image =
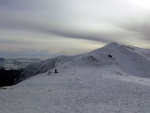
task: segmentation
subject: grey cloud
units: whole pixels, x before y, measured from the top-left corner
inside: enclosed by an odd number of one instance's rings
[[[54,27],[46,26],[46,25],[44,26],[39,23],[35,22],[32,20],[29,21],[21,18],[19,16],[18,18],[14,17],[9,17],[9,15],[7,19],[6,19],[2,17],[2,19],[0,21],[0,28],[9,29],[25,30],[35,32],[50,34],[57,35],[57,36],[71,38],[84,39],[96,41],[105,42],[110,42],[114,40],[108,39],[106,36],[102,35],[104,36],[93,34],[91,34],[87,32],[81,32],[81,33],[73,31],[68,30],[67,32],[67,28],[65,29],[64,27],[64,30],[58,28],[60,27],[62,27],[57,25]]]
[[[65,1],[67,1],[68,5],[70,3],[73,5],[69,0],[62,0],[64,1],[55,0],[51,0],[49,3],[51,8],[47,11],[49,11],[48,13],[53,15],[50,18],[49,16],[49,20],[46,20],[40,17],[41,14],[38,15],[40,16],[35,17],[33,9],[29,15],[27,12],[21,12],[13,13],[12,14],[11,9],[9,13],[5,11],[0,11],[1,18],[0,21],[0,28],[6,29],[10,29],[23,30],[35,32],[42,33],[57,35],[57,36],[70,38],[83,39],[95,41],[103,42],[107,43],[113,41],[114,41],[114,39],[110,37],[107,37],[110,35],[106,34],[95,34],[84,31],[78,32],[71,30],[73,31],[68,30],[68,28],[65,28],[65,24],[70,24],[72,23],[67,23],[67,19],[71,17],[68,16],[72,16],[72,14],[70,15],[67,13],[69,10],[70,9],[65,7],[71,7],[65,4]],[[13,9],[18,8],[20,12],[20,8],[27,9],[29,9],[36,5],[40,3],[40,0],[1,0],[0,5],[1,6],[5,9],[9,9],[11,8]],[[58,23],[63,23],[63,27],[64,27],[62,30],[62,26]],[[46,21],[49,24],[47,25],[46,26]],[[75,2],[78,3],[80,2]],[[69,15],[64,15],[67,14]]]
[[[133,32],[137,31],[135,32],[143,33],[144,35],[145,40],[149,40],[149,37],[147,37],[149,33],[149,32],[145,25],[143,28],[139,25],[136,23],[133,25],[129,24],[128,26],[120,25],[120,26],[116,24],[113,26],[119,26],[119,27],[127,30],[127,32],[123,34],[114,32],[115,33],[111,33],[111,31],[106,32],[108,33],[96,33],[98,34],[91,33],[87,31],[76,32],[76,30],[71,30],[64,26],[63,26],[64,28],[62,30],[62,26],[56,23],[50,23],[46,25],[44,22],[40,22],[40,20],[34,22],[34,19],[26,18],[25,16],[21,16],[21,15],[16,17],[13,15],[4,15],[1,17],[0,24],[0,28],[7,29],[25,30],[28,31],[36,33],[40,33],[59,36],[59,37],[63,37],[79,39],[83,39],[95,41],[107,43],[116,41],[117,42],[121,41],[125,37],[131,36],[130,35],[130,33],[127,33],[133,31]],[[41,20],[41,21],[45,21],[43,20]],[[148,25],[147,27],[149,27]],[[99,31],[101,32],[101,30]],[[132,36],[134,36],[133,34]]]
[[[39,11],[44,9],[45,10],[50,9],[54,11],[59,10],[60,7],[62,12],[63,8],[61,7],[65,7],[67,6],[65,2],[69,2],[69,0],[43,0],[45,1],[41,0],[0,0],[0,9],[3,10],[1,9],[5,10],[16,11],[27,10],[31,11],[35,9],[37,9]]]
[[[118,26],[122,28],[127,30],[128,31],[124,33],[116,32],[112,33],[112,32],[108,30],[108,31],[104,33],[99,29],[100,32],[95,33],[95,34],[85,30],[78,32],[76,30],[70,30],[69,28],[65,27],[65,23],[67,25],[72,24],[71,22],[81,21],[80,20],[81,18],[85,16],[85,20],[93,14],[93,18],[97,18],[100,19],[102,15],[103,16],[109,17],[110,20],[114,18],[116,13],[116,17],[117,19],[119,15],[125,14],[121,12],[117,12],[119,8],[120,10],[120,4],[122,4],[123,3],[118,0],[114,0],[117,2],[113,3],[117,5],[108,4],[113,1],[110,0],[102,1],[100,2],[96,0],[98,5],[97,6],[95,10],[95,5],[94,1],[90,2],[89,2],[87,6],[91,6],[91,2],[93,7],[85,9],[86,5],[86,1],[82,0],[81,0],[84,7],[82,11],[82,7],[82,4],[79,8],[81,8],[79,11],[78,8],[78,4],[80,1],[74,2],[77,4],[75,5],[69,0],[62,0],[64,1],[56,0],[45,0],[40,6],[41,0],[0,0],[0,9],[4,9],[0,13],[1,18],[0,19],[0,28],[6,29],[10,29],[23,30],[32,32],[36,33],[40,33],[59,36],[59,37],[63,37],[79,39],[83,39],[95,41],[102,42],[106,43],[114,41],[119,41],[126,37],[131,36],[130,32],[135,32],[139,33],[139,34],[143,35],[142,39],[148,40],[150,39],[149,37],[150,23],[146,24],[141,24],[134,22],[133,23],[135,24],[129,23],[120,23],[123,24],[119,26],[119,25],[115,24],[114,26]],[[45,12],[41,13],[40,12],[38,16],[35,16],[35,12],[31,9],[37,8],[38,10],[38,7],[42,7],[45,11]],[[104,2],[107,7],[102,10],[98,11],[99,6],[100,8],[99,3],[103,4],[103,2]],[[126,9],[128,5],[128,1],[123,9],[127,14],[128,15],[130,9]],[[26,12],[22,12],[20,11],[21,9],[26,10],[30,10],[31,12],[32,13]],[[49,2],[49,6],[45,8],[49,8],[48,9],[45,10],[44,6]],[[14,13],[12,13],[12,9],[18,10]],[[4,10],[8,10],[11,9],[9,13],[5,11]],[[101,20],[98,20],[97,23],[98,25]],[[87,12],[86,13],[87,9],[92,12]],[[111,6],[109,10],[107,10],[109,6]],[[112,9],[114,11],[110,12],[108,12]],[[48,16],[43,15],[47,13]],[[94,13],[89,15],[88,16],[89,13]],[[47,17],[49,19],[43,19]],[[71,7],[72,6],[74,6],[74,9]],[[36,14],[39,11],[37,10]],[[60,24],[63,23],[63,26]],[[133,34],[132,36],[134,37],[134,33]],[[73,18],[77,18],[77,20],[75,19]],[[17,42],[13,42],[11,43],[15,43]],[[71,3],[72,5],[70,6]],[[125,11],[128,10],[127,12]],[[78,17],[79,14],[79,19]],[[67,19],[70,18],[72,19]]]
[[[124,23],[120,24],[119,26],[129,31],[135,32],[135,33],[139,34],[139,38],[142,38],[143,40],[150,41],[150,22],[148,21],[143,20],[142,22],[135,22],[137,21],[133,22],[134,21],[130,22],[131,21]]]
[[[28,45],[26,44],[32,44],[28,42],[28,43],[27,42],[23,42],[15,40],[10,40],[0,39],[0,44],[18,44],[16,45],[20,44],[19,45],[25,44]]]
[[[73,32],[69,32],[60,30],[52,29],[37,29],[43,32],[52,34],[63,37],[72,38],[79,39],[83,39],[95,41],[106,42],[111,42],[111,40],[107,38],[104,37],[106,36],[101,37],[100,35],[96,35],[85,32],[79,33],[71,31]]]
[[[29,10],[37,8],[39,8],[41,4],[41,1],[39,0],[0,0],[0,9],[3,10],[11,10],[9,11],[18,10]]]

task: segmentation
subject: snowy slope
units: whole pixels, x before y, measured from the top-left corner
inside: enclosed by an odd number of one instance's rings
[[[47,73],[42,74],[31,78],[17,85],[9,87],[6,87],[6,89],[0,89],[0,113],[149,113],[150,111],[150,79],[141,78],[132,76],[125,76],[126,74],[121,72],[122,71],[112,66],[107,67],[100,68],[92,67],[85,67],[81,68],[75,67],[65,72],[60,72],[56,74],[47,75]],[[120,71],[123,75],[117,74],[116,75],[116,71]]]
[[[144,57],[150,61],[150,50],[148,49],[140,48],[128,45],[129,46],[123,46],[125,47],[129,50],[140,55]]]
[[[25,68],[23,79],[25,77],[27,78],[31,76],[37,75],[20,83],[14,86],[6,87],[0,89],[0,113],[150,113],[150,68],[150,62],[145,55],[143,56],[141,51],[146,52],[142,49],[137,52],[131,50],[126,46],[115,43],[111,43],[101,48],[97,49],[88,53],[72,57],[62,56],[51,59],[30,65]],[[54,69],[58,69],[58,73],[54,73]],[[52,72],[49,76],[47,70]]]
[[[130,75],[136,76],[150,78],[150,68],[149,70],[150,65],[150,61],[144,57],[138,54],[133,53],[135,52],[130,51],[123,46],[118,44],[111,44],[106,47],[111,49],[112,48],[114,49],[114,53],[113,54],[115,55],[116,59],[118,62],[118,67],[120,68],[127,73],[132,74]]]
[[[97,49],[88,53],[83,54],[75,56],[61,56],[43,61],[38,63],[30,64],[29,66],[25,67],[23,71],[21,76],[22,76],[21,80],[22,80],[31,76],[35,76],[34,75],[46,72],[49,70],[55,71],[53,70],[57,67],[59,71],[74,67],[83,67],[87,66],[92,67],[99,67],[99,68],[104,66],[113,65],[117,66],[119,68],[124,71],[128,74],[135,76],[144,77],[149,78],[150,76],[150,68],[149,70],[150,65],[150,61],[144,56],[139,53],[149,54],[147,53],[148,49],[145,53],[145,49],[138,50],[138,53],[129,49],[130,46],[126,46],[115,43],[111,43],[102,48]]]
[[[125,47],[122,45],[115,43],[110,43],[104,47],[82,55],[78,57],[71,61],[57,67],[60,71],[67,69],[65,68],[70,68],[75,66],[78,67],[98,67],[100,68],[106,66],[113,65],[117,67],[126,73],[130,75],[135,76],[147,78],[150,78],[150,68],[149,70],[150,65],[150,61],[146,58],[136,53],[129,50]]]

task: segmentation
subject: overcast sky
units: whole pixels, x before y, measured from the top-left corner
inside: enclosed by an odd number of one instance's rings
[[[148,0],[0,0],[0,57],[5,57],[9,58],[13,57],[52,57],[60,55],[73,55],[81,53],[87,52],[94,49],[99,48],[106,44],[110,42],[116,42],[134,46],[146,48],[150,48],[150,1]]]

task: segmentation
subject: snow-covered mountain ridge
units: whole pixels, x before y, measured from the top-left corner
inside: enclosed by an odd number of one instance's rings
[[[117,43],[110,43],[105,46],[101,48],[97,49],[87,53],[75,56],[61,56],[43,61],[41,62],[31,64],[24,68],[21,76],[22,79],[27,78],[34,75],[47,72],[49,70],[54,70],[56,67],[60,71],[74,67],[88,67],[86,66],[93,67],[102,67],[111,65],[115,65],[115,66],[129,74],[129,75],[143,77],[149,78],[150,76],[150,72],[149,68],[150,66],[149,55],[150,53],[149,52],[150,50],[137,48],[132,46],[132,50],[131,48],[130,50],[131,46],[122,45]]]
[[[140,52],[137,52],[128,50],[127,46],[122,45],[115,43],[111,43],[101,48],[97,49],[88,53],[82,55],[76,58],[71,61],[57,67],[59,71],[60,70],[65,70],[66,66],[67,68],[71,68],[75,66],[78,67],[88,67],[86,66],[92,67],[96,67],[100,68],[102,67],[106,67],[110,65],[113,65],[117,67],[126,73],[130,75],[135,76],[146,78],[150,78],[150,68],[149,70],[150,65],[150,61],[145,56],[141,55],[141,53],[148,54],[144,49],[140,50]],[[144,50],[143,52],[141,51]]]
[[[3,87],[0,91],[0,113],[149,113],[150,111],[150,75],[149,77],[150,72],[149,68],[150,62],[147,57],[140,54],[143,49],[139,51],[141,52],[131,50],[126,46],[115,43],[111,43],[103,47],[92,51],[87,53],[76,56],[62,56],[46,60],[38,63],[31,64],[24,69],[21,77],[20,75],[20,80],[24,80],[22,83],[8,87]],[[54,73],[55,69],[57,69],[58,73]],[[145,55],[148,51],[143,51]],[[30,78],[25,81],[26,78]]]
[[[99,48],[90,52],[79,55],[73,56],[61,56],[54,58],[46,60],[39,62],[38,58],[37,61],[37,62],[33,59],[33,63],[31,58],[31,60],[29,60],[31,64],[27,65],[26,67],[21,70],[21,75],[20,73],[19,78],[15,79],[15,84],[28,78],[35,75],[47,72],[48,70],[52,72],[54,72],[54,69],[57,69],[59,73],[60,72],[71,69],[75,67],[79,67],[83,68],[84,67],[94,67],[98,68],[110,66],[114,66],[126,73],[128,75],[130,75],[145,78],[150,78],[150,68],[149,70],[150,64],[149,57],[150,53],[149,52],[150,50],[146,49],[137,48],[137,47],[123,45],[113,42],[114,43],[110,43],[105,46],[101,48]],[[28,63],[25,59],[16,59],[16,61],[18,61]]]

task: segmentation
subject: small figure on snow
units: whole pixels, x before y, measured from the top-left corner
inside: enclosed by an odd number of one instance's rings
[[[58,72],[56,68],[54,73],[58,73]]]

